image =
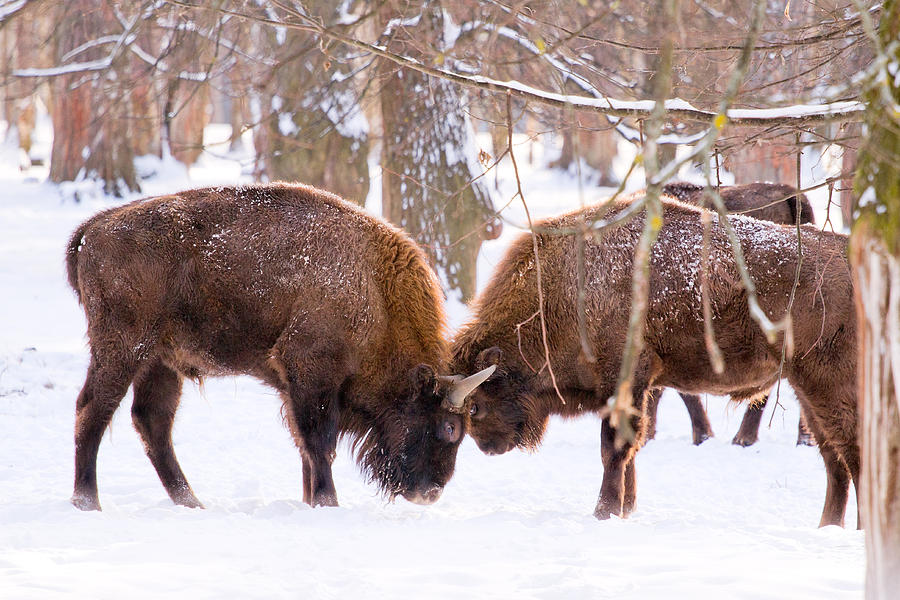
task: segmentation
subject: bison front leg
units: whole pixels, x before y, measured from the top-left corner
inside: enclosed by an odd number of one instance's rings
[[[303,464],[303,500],[312,506],[338,506],[337,496],[332,474],[332,464],[335,457],[338,431],[338,389],[307,384],[300,380],[290,386],[289,409],[295,441],[300,451]]]
[[[630,418],[635,437],[631,440],[625,442],[618,448],[616,444],[616,430],[607,418],[602,419],[601,434],[601,454],[604,470],[600,493],[594,512],[595,517],[602,520],[608,519],[612,515],[626,517],[634,510],[636,502],[636,471],[634,463],[634,457],[643,440],[645,421],[643,413],[644,407],[644,387],[635,391],[634,406],[638,414]]]
[[[313,491],[312,486],[313,482],[312,469],[311,463],[305,456],[301,455],[303,484],[303,502],[312,505]]]
[[[312,506],[338,506],[337,496],[332,474],[332,464],[336,453],[340,408],[340,389],[350,374],[348,353],[344,344],[333,337],[321,335],[329,331],[329,327],[309,327],[301,323],[294,323],[293,328],[282,336],[275,348],[269,366],[276,370],[283,384],[282,390],[285,397],[285,412],[292,435],[301,455],[303,474],[303,500]],[[341,330],[336,324],[330,331]]]

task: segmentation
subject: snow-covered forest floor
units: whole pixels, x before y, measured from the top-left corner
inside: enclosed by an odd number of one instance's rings
[[[598,419],[554,420],[539,452],[487,457],[467,438],[460,448],[455,476],[436,505],[421,508],[401,500],[388,505],[360,475],[344,445],[333,468],[341,508],[311,509],[300,501],[300,460],[281,419],[276,393],[248,378],[208,379],[204,391],[187,384],[174,433],[179,459],[205,510],[178,508],[169,501],[130,424],[130,395],[123,402],[100,449],[98,472],[102,513],[82,513],[71,506],[74,405],[87,365],[84,318],[64,276],[63,249],[70,232],[87,216],[118,201],[82,191],[79,204],[70,199],[73,190],[44,183],[46,168],[19,172],[15,153],[0,147],[0,508],[0,598],[503,598],[745,598],[839,599],[862,597],[865,541],[855,527],[856,503],[852,498],[847,515],[848,528],[817,528],[825,490],[825,472],[816,448],[795,447],[798,408],[789,390],[782,388],[781,409],[770,402],[757,445],[745,449],[729,444],[744,411],[722,398],[706,398],[716,438],[692,447],[689,420],[678,396],[668,391],[660,405],[658,434],[638,455],[638,509],[629,519],[598,522],[592,515],[601,479]],[[241,180],[241,164],[212,151],[189,173],[167,162],[142,165],[159,172],[144,184],[144,195]],[[526,198],[536,214],[551,214],[579,205],[577,179],[537,168],[546,162],[537,149],[534,168],[521,158]],[[511,208],[503,237],[485,245],[479,269],[483,283],[523,219],[520,205]],[[504,164],[499,173],[499,201],[506,202],[515,190],[510,168]],[[449,310],[454,327],[465,319],[465,308],[453,301]],[[599,201],[605,191],[585,184],[584,202]],[[822,195],[811,195],[818,211],[824,210]]]

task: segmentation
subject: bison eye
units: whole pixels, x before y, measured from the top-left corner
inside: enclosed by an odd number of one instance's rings
[[[437,437],[441,440],[447,443],[456,443],[462,437],[462,424],[460,419],[458,416],[452,415],[443,421],[437,432]]]
[[[469,410],[470,417],[471,416],[475,416],[478,412],[478,404],[473,402]]]

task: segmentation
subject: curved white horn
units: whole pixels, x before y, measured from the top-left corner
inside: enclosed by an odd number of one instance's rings
[[[496,368],[496,365],[492,365],[480,371],[455,383],[451,391],[448,399],[451,406],[458,409],[462,407],[467,396],[492,375]]]

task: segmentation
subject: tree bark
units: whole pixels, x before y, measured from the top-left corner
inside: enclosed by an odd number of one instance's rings
[[[900,384],[900,115],[895,107],[900,103],[900,80],[892,74],[900,65],[900,48],[894,43],[892,52],[872,88],[866,91],[868,137],[859,154],[859,165],[855,186],[856,196],[855,222],[851,239],[851,261],[854,271],[859,329],[858,371],[860,414],[859,437],[862,455],[861,517],[866,530],[867,565],[866,597],[871,600],[896,599],[900,584],[900,396],[897,389]],[[889,0],[883,5],[879,35],[884,48],[900,37],[900,0]]]
[[[852,257],[856,282],[860,340],[858,373],[860,389],[860,436],[863,461],[861,511],[867,539],[867,598],[882,600],[895,597],[900,587],[900,407],[897,387],[900,382],[900,337],[900,257],[889,251],[868,226],[858,226],[855,231]]]
[[[453,83],[383,62],[379,65],[380,95],[383,125],[382,164],[383,168],[382,189],[383,214],[387,219],[406,230],[422,246],[450,289],[459,291],[464,302],[473,298],[476,291],[476,261],[483,240],[499,234],[499,225],[492,221],[493,206],[487,187],[479,181],[471,183],[478,174],[472,166],[477,158],[473,156],[472,129],[464,109],[464,96]],[[445,16],[436,2],[424,6],[422,17],[414,30],[417,40],[427,40],[440,46]]]
[[[120,196],[127,190],[135,191],[139,190],[133,159],[132,136],[129,114],[128,90],[119,85],[114,66],[91,74],[78,73],[56,77],[52,80],[50,110],[54,128],[54,138],[51,157],[50,180],[54,182],[72,181],[82,177],[102,181],[105,193]],[[108,6],[89,0],[73,0],[60,7],[56,40],[56,58],[59,64],[68,52],[95,38],[98,31],[104,31],[115,18]],[[102,58],[106,49],[90,49],[80,53],[84,61]]]
[[[253,133],[258,156],[258,173],[272,180],[296,180],[323,188],[359,204],[364,204],[369,188],[368,155],[368,136],[360,112],[359,91],[354,83],[348,49],[342,46],[330,47],[327,54],[320,51],[320,40],[310,34],[293,31],[284,35],[270,28],[259,32],[258,45],[262,51],[276,58],[279,64],[269,75],[269,79],[256,83],[262,111],[261,121]],[[328,21],[339,18],[339,5],[328,0],[314,0],[305,4],[308,8]]]
[[[794,140],[791,136],[772,139],[763,139],[738,148],[732,152],[726,154],[724,166],[735,176],[735,183],[766,182],[796,185],[796,157],[797,147]],[[760,134],[760,131],[740,132],[744,135]]]

